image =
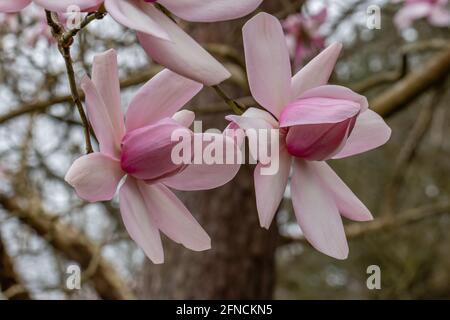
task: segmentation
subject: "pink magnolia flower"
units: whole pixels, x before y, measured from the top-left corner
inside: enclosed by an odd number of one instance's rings
[[[300,13],[290,15],[284,20],[282,24],[286,34],[286,39],[290,56],[295,66],[300,67],[304,61],[308,59],[325,47],[325,40],[324,35],[320,34],[319,29],[326,19],[327,15],[327,9],[325,8],[316,14],[311,16],[306,16]]]
[[[131,237],[154,263],[162,263],[164,258],[160,235],[160,231],[176,242],[196,251],[210,249],[210,238],[178,198],[167,187],[179,190],[193,190],[210,189],[223,185],[233,178],[239,169],[239,165],[215,164],[175,164],[170,157],[175,143],[170,137],[175,130],[180,130],[195,138],[202,134],[192,132],[188,128],[195,118],[191,111],[177,111],[202,89],[202,85],[166,69],[149,81],[139,90],[131,101],[124,121],[120,103],[120,93],[116,54],[112,49],[95,57],[92,72],[92,80],[87,77],[83,79],[81,86],[85,94],[88,115],[99,142],[100,151],[83,156],[75,161],[65,177],[66,181],[73,186],[80,197],[90,202],[112,200],[121,179],[126,176],[124,184],[120,187],[119,196],[121,214],[125,226]],[[209,134],[208,141],[221,142],[227,147],[234,147],[233,141],[220,134]]]
[[[209,22],[228,20],[241,17],[255,10],[263,0],[163,0],[156,1],[150,0],[35,0],[32,1],[48,10],[65,13],[69,5],[76,5],[86,11],[96,8],[103,2],[109,14],[118,22],[125,26],[137,31],[139,40],[143,48],[153,60],[179,74],[207,85],[215,85],[232,76],[224,67],[174,22],[162,12],[155,8],[154,3],[158,3],[164,6],[179,17],[190,21]],[[15,12],[21,10],[31,2],[30,0],[0,0],[0,12]]]
[[[265,166],[259,162],[254,172],[255,190],[260,223],[262,227],[269,228],[282,198],[287,184],[291,166],[293,170],[291,185],[291,193],[296,218],[307,240],[318,250],[333,257],[344,259],[348,254],[348,247],[344,231],[341,215],[352,220],[361,221],[372,220],[371,213],[327,164],[326,160],[346,157],[364,152],[382,145],[389,139],[391,131],[380,116],[369,109],[366,98],[344,87],[327,84],[341,49],[341,44],[333,44],[323,51],[292,77],[288,50],[281,25],[275,17],[265,13],[260,13],[250,20],[243,28],[243,34],[248,76],[251,92],[256,101],[268,111],[252,108],[240,116],[228,116],[227,119],[243,129],[259,129],[274,128],[280,130],[279,170],[276,175],[262,175],[261,170]]]
[[[66,12],[69,7],[74,5],[79,7],[82,11],[88,11],[95,10],[104,0],[0,0],[0,12],[17,12],[23,9],[33,2],[34,3],[46,9],[51,11],[62,12]]]
[[[245,15],[255,10],[263,0],[163,0],[155,1],[133,0],[105,0],[105,6],[107,10],[116,21],[138,32],[138,38],[143,48],[153,60],[179,74],[207,85],[215,85],[230,77],[230,73],[225,68],[174,22],[154,6],[156,2],[164,6],[178,17],[191,21],[210,22],[237,18]]]
[[[410,27],[414,21],[424,18],[427,18],[429,23],[434,26],[441,27],[446,27],[450,26],[450,11],[447,5],[449,0],[406,0],[403,6],[394,17],[394,22],[399,29],[404,29]]]

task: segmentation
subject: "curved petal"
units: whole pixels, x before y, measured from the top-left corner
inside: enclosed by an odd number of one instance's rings
[[[333,196],[339,211],[346,218],[356,221],[367,221],[374,220],[370,212],[367,208],[350,189],[339,177],[326,162],[312,162],[310,165],[315,167],[315,172],[321,180],[323,184]]]
[[[326,48],[299,71],[292,79],[291,88],[292,86],[292,99],[296,99],[307,90],[327,84],[333,70],[342,48],[342,44],[338,43],[334,43]]]
[[[290,84],[291,78],[291,68],[286,40],[280,23],[277,18],[266,13],[259,13],[245,24],[243,28],[243,36],[248,78],[251,92],[256,101],[278,118],[283,108],[290,102],[291,94]]]
[[[154,123],[166,117],[171,117],[197,94],[203,88],[202,84],[183,77],[167,69],[165,69],[156,75],[143,86],[138,91],[131,101],[127,112],[126,121],[126,126],[128,132]]]
[[[114,111],[112,112],[106,105],[96,88],[93,82],[86,75],[81,82],[81,87],[85,94],[87,113],[99,143],[100,151],[113,157],[118,158],[120,155],[120,146],[122,138],[121,125],[115,122],[116,118]]]
[[[170,37],[166,31],[151,15],[147,14],[145,8],[154,6],[145,2],[140,0],[105,0],[105,7],[109,14],[119,23],[129,28],[152,36],[165,41],[170,41]]]
[[[176,112],[172,117],[172,119],[179,123],[181,125],[187,128],[188,128],[191,126],[195,119],[195,113],[189,110],[183,110]]]
[[[280,127],[288,127],[302,125],[329,124],[342,122],[357,116],[361,109],[361,105],[358,103],[350,100],[322,97],[318,97],[308,98],[308,97],[297,100],[286,107],[280,117]]]
[[[256,199],[258,214],[261,227],[269,229],[273,219],[283,197],[288,181],[291,165],[291,157],[285,147],[281,147],[279,155],[279,169],[277,173],[273,175],[265,175],[261,173],[261,170],[264,165],[260,163],[256,166],[254,173],[254,179]]]
[[[114,49],[111,49],[101,54],[98,54],[94,57],[92,69],[92,81],[103,100],[106,107],[108,107],[108,112],[115,131],[117,131],[117,136],[122,137],[125,132],[124,116],[121,108],[120,87],[117,60],[117,55]]]
[[[359,115],[356,120],[355,126],[342,150],[332,158],[337,159],[342,158],[362,153],[378,147],[386,143],[389,139],[391,135],[391,129],[385,122],[382,117],[372,110],[367,110]]]
[[[172,41],[165,41],[153,36],[138,31],[138,38],[142,46],[147,53],[153,60],[162,65],[181,75],[209,86],[215,85],[230,77],[231,75],[222,64],[221,64],[175,23],[168,17],[152,6],[148,5],[145,12],[154,19],[167,33]]]
[[[130,236],[145,253],[148,258],[155,264],[160,264],[164,262],[164,254],[159,231],[155,221],[151,214],[142,194],[137,184],[138,183],[134,178],[128,177],[120,189],[119,194],[120,209],[122,218],[126,229]]]
[[[450,26],[450,10],[449,10],[443,5],[441,6],[437,5],[439,6],[434,7],[429,16],[428,19],[431,25],[442,27]]]
[[[199,224],[184,205],[168,188],[161,184],[157,184],[149,185],[142,182],[138,182],[139,188],[149,212],[159,229],[171,239],[176,242],[181,244],[187,248],[196,251],[203,251],[211,248],[211,239],[205,231]]]
[[[188,21],[205,22],[212,22],[230,20],[242,17],[252,12],[261,4],[263,0],[207,0],[209,1],[201,0],[158,0],[158,2],[164,6],[170,11],[179,17]]]
[[[33,2],[50,11],[61,12],[67,12],[70,6],[75,6],[79,7],[81,11],[91,10],[95,10],[104,0],[56,0],[58,1],[52,0],[33,0]],[[11,1],[17,1],[13,0]]]
[[[195,154],[201,154],[203,158],[196,161],[194,156],[194,163],[188,165],[184,170],[177,174],[160,181],[173,189],[186,191],[199,190],[205,190],[217,188],[227,183],[234,178],[240,168],[241,162],[237,161],[237,153],[240,152],[233,139],[222,134],[206,133],[194,133],[194,149]],[[216,159],[219,161],[211,161],[212,159],[208,159],[204,149],[215,146],[221,149],[221,155]],[[200,141],[197,144],[195,141]]]
[[[312,245],[316,249],[321,252],[338,259],[346,259],[349,251],[342,220],[333,197],[330,193],[323,185],[316,172],[315,167],[312,163],[295,158],[293,175],[291,183],[292,200],[296,217],[302,231],[305,237]]]
[[[28,6],[31,2],[31,0],[0,0],[0,12],[7,13],[12,13],[17,12],[23,9]]]
[[[183,163],[175,163],[172,156],[173,148],[179,143],[174,137],[175,135],[189,138],[193,135],[191,131],[174,120],[169,118],[166,118],[154,124],[135,130],[127,132],[122,141],[121,164],[123,170],[134,177],[143,180],[152,181],[175,174],[185,166]]]
[[[394,22],[399,29],[409,28],[414,21],[426,17],[431,12],[432,6],[431,4],[424,2],[417,3],[407,4],[398,11],[394,18]]]
[[[240,128],[244,129],[267,129],[278,128],[279,126],[278,122],[271,114],[266,111],[259,109],[251,107],[244,112],[241,116],[233,115],[229,115],[224,117],[229,121],[236,123]]]
[[[125,172],[121,171],[120,162],[102,153],[92,153],[78,158],[71,166],[65,177],[65,181],[69,183],[75,190],[80,198],[90,202],[105,201],[112,199],[116,191],[118,185]]]

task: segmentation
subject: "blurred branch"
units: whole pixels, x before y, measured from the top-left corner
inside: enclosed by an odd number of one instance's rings
[[[72,31],[70,30],[66,32],[64,28],[56,16],[49,11],[46,10],[47,23],[51,27],[53,36],[57,42],[59,50],[64,59],[71,93],[72,99],[78,110],[84,129],[86,149],[86,153],[92,153],[93,149],[90,137],[90,125],[82,104],[78,88],[77,87],[71,54],[71,45],[73,42],[73,38]],[[78,32],[74,31],[74,35]]]
[[[386,117],[398,111],[421,94],[430,88],[438,82],[446,78],[450,73],[450,45],[447,45],[446,49],[436,54],[430,58],[428,62],[421,66],[417,66],[414,71],[410,72],[408,75],[381,94],[370,101],[371,108],[384,117]]]
[[[99,254],[100,248],[89,240],[87,237],[72,227],[59,221],[56,216],[46,213],[43,208],[35,203],[26,210],[23,206],[23,201],[15,197],[9,197],[0,193],[0,205],[6,210],[36,231],[39,235],[43,237],[56,249],[62,253],[69,259],[78,262],[83,270],[92,270],[89,276],[99,296],[104,299],[133,299],[134,295],[130,291],[127,286],[109,263],[102,258]],[[91,263],[97,259],[96,264]]]
[[[9,254],[7,253],[6,248],[0,233],[0,287],[3,296],[10,300],[27,300],[31,299],[29,294],[26,288],[22,284],[20,279],[14,268],[13,262]]]
[[[398,195],[404,181],[407,170],[415,157],[418,148],[422,142],[426,133],[431,126],[435,109],[442,97],[441,96],[442,92],[441,88],[437,88],[433,94],[430,102],[425,107],[421,108],[420,112],[399,153],[394,165],[393,175],[385,190],[384,202],[381,211],[383,215],[393,214],[397,204]]]
[[[450,214],[450,202],[448,201],[441,202],[416,208],[406,210],[394,216],[386,216],[378,218],[372,222],[362,223],[361,222],[348,224],[345,228],[347,239],[351,240],[374,233],[387,231],[394,228],[398,228],[425,220],[425,219],[435,217],[442,214]],[[280,245],[284,245],[296,242],[308,242],[303,236],[298,237],[292,236],[283,236],[280,240]]]
[[[57,96],[41,101],[39,101],[23,105],[15,108],[10,112],[4,115],[0,116],[0,123],[4,123],[17,117],[32,112],[44,112],[50,107],[57,104],[63,103],[67,103],[72,101],[72,95],[63,95],[61,96]],[[158,72],[162,69],[158,67],[154,67],[147,70],[134,74],[127,78],[121,81],[121,87],[122,89],[134,86],[142,83],[148,80]],[[80,99],[84,99],[84,94],[80,90],[79,95]]]

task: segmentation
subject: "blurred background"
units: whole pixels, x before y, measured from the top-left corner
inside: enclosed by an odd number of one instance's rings
[[[404,4],[398,1],[324,0],[265,0],[259,10],[274,14],[283,21],[294,66],[298,69],[331,42],[343,41],[344,47],[331,82],[348,86],[368,97],[372,108],[384,117],[393,130],[392,138],[385,146],[362,155],[330,162],[340,176],[370,209],[375,217],[374,222],[356,223],[345,221],[350,248],[349,258],[344,261],[335,260],[314,250],[304,240],[294,217],[288,188],[274,224],[268,231],[259,227],[255,204],[252,166],[243,166],[234,181],[218,189],[202,192],[179,193],[180,197],[212,238],[212,250],[196,254],[164,238],[165,264],[153,265],[128,237],[121,220],[117,201],[89,204],[79,199],[63,178],[71,163],[84,152],[83,128],[71,98],[63,60],[44,20],[43,10],[33,6],[18,14],[1,14],[0,20],[0,299],[270,299],[450,299],[450,160],[450,112],[449,108],[450,94],[450,28],[427,19],[419,19],[408,26],[400,25],[395,17]],[[114,47],[118,52],[124,110],[133,92],[162,68],[149,60],[137,42],[133,31],[123,28],[107,16],[93,22],[78,35],[72,49],[76,79],[90,73],[93,55]],[[228,94],[246,106],[252,106],[245,74],[241,29],[246,19],[210,24],[178,22],[233,73],[233,77],[222,85]],[[208,87],[188,105],[204,123],[203,127],[225,129],[224,117],[232,111]],[[381,289],[370,290],[366,284],[368,266],[377,265],[381,272]],[[78,267],[81,272],[81,289],[72,289],[67,283]]]

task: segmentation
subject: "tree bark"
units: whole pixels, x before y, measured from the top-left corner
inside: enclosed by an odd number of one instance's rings
[[[253,182],[253,168],[245,164],[234,179],[226,185],[214,190],[179,194],[179,196],[209,234],[212,240],[212,249],[204,252],[193,252],[171,241],[164,241],[165,261],[164,265],[154,265],[149,262],[144,269],[140,295],[144,299],[271,299],[274,287],[275,273],[274,257],[278,235],[275,220],[269,231],[260,227],[256,207]],[[217,126],[217,119],[223,119],[220,114],[209,117]],[[207,126],[208,121],[204,121],[202,125]]]

